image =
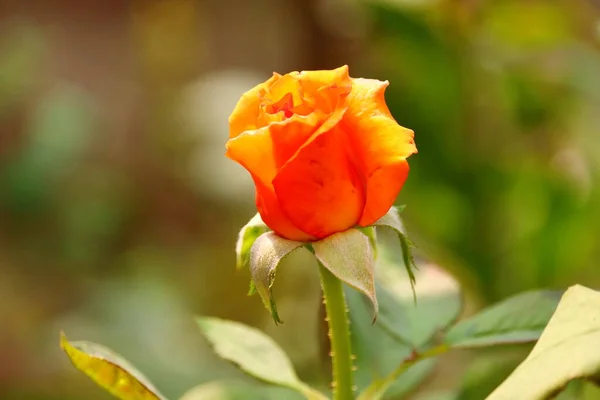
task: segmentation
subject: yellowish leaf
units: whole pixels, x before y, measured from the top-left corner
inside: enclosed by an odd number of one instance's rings
[[[76,342],[70,343],[63,332],[61,332],[60,345],[76,368],[82,371],[100,386],[121,400],[166,400],[142,374],[121,357],[103,346],[89,342]]]

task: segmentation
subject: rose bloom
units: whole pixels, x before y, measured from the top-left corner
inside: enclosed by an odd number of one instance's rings
[[[389,82],[370,79],[350,78],[347,65],[334,70],[294,72],[284,75],[274,73],[272,77],[243,94],[229,118],[230,132],[226,155],[249,171],[255,183],[257,209],[266,225],[282,237],[300,241],[314,241],[356,226],[368,226],[387,213],[394,202],[408,175],[409,168],[406,158],[417,152],[413,138],[413,131],[397,124],[386,106],[384,92]]]

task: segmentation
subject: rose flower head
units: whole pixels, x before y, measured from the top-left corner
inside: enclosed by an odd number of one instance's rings
[[[406,158],[417,152],[411,130],[400,126],[394,119],[385,103],[384,92],[389,82],[370,79],[350,78],[347,65],[333,70],[292,72],[285,75],[274,73],[272,77],[243,94],[229,118],[230,132],[226,155],[243,166],[251,175],[255,184],[257,209],[266,225],[283,238],[300,241],[315,241],[356,226],[369,226],[385,214],[393,204],[408,175],[409,168]]]

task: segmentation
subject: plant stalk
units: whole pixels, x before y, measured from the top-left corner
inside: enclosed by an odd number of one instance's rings
[[[329,270],[319,263],[319,267],[324,300],[329,328],[328,336],[330,337],[333,377],[333,400],[349,400],[354,399],[353,371],[349,323],[345,299],[342,282],[329,271]]]

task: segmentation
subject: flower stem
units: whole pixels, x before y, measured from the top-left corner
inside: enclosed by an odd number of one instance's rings
[[[331,353],[333,368],[333,400],[349,400],[354,399],[353,390],[353,372],[351,346],[349,324],[345,299],[342,282],[327,269],[319,263],[319,267],[329,330],[329,336],[331,344]]]

